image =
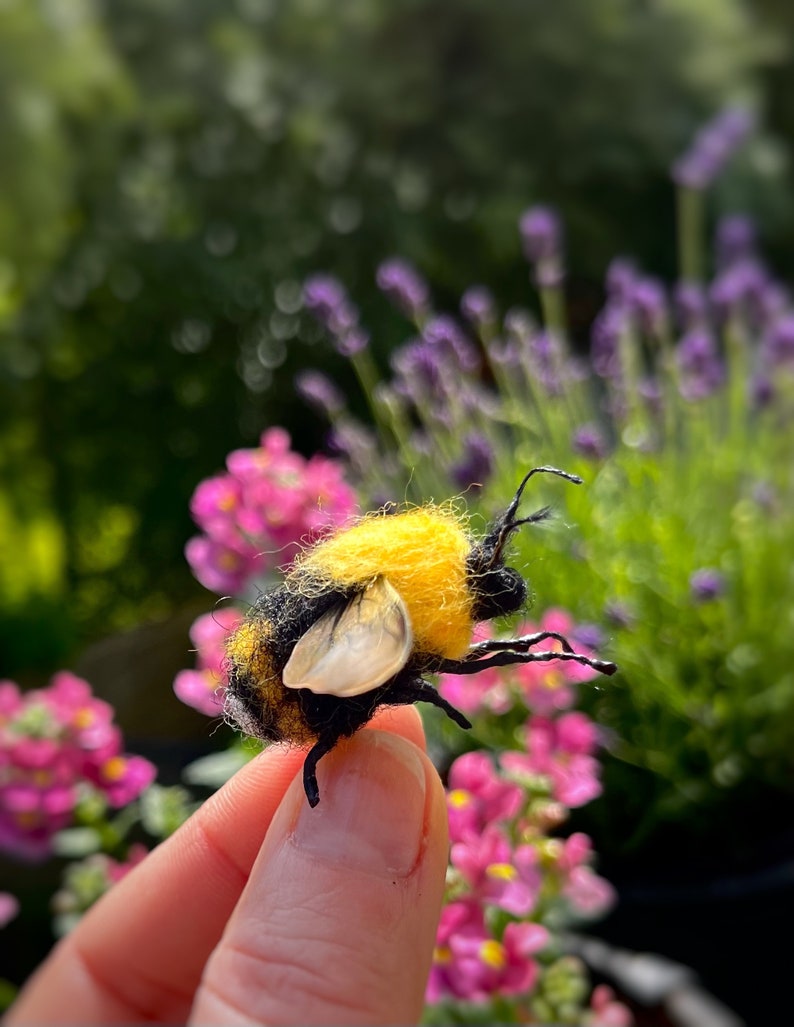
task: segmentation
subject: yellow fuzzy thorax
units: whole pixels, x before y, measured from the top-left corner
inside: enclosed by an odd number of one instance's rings
[[[470,644],[473,627],[471,590],[466,573],[466,562],[471,549],[471,541],[465,529],[466,521],[448,509],[424,506],[398,514],[373,514],[308,551],[298,562],[296,570],[344,587],[354,586],[380,575],[384,576],[400,595],[408,610],[417,651],[454,659],[462,657]]]

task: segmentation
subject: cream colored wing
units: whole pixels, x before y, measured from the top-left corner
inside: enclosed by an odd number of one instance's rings
[[[306,688],[317,694],[329,694],[341,697],[352,697],[368,692],[384,683],[405,665],[411,653],[413,636],[409,614],[399,594],[384,577],[379,576],[363,591],[352,598],[345,607],[332,609],[317,620],[297,642],[282,672],[284,686],[295,689]]]

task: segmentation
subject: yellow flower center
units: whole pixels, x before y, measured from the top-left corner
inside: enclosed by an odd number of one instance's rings
[[[488,866],[486,870],[487,876],[500,880],[509,881],[516,879],[517,875],[517,870],[512,864],[506,863],[493,863]]]
[[[102,776],[109,781],[116,781],[122,778],[126,769],[126,760],[121,756],[114,756],[107,760],[102,767]]]
[[[555,690],[561,687],[564,683],[564,677],[558,670],[548,670],[543,676],[542,683],[545,688],[549,690]]]
[[[502,969],[506,963],[505,951],[502,945],[494,939],[490,939],[481,944],[479,954],[483,963],[494,969]]]
[[[469,792],[463,789],[454,789],[448,793],[448,798],[449,804],[455,808],[462,808],[470,804],[471,800],[471,796]]]
[[[222,570],[235,570],[239,563],[239,557],[235,553],[227,551],[220,556],[218,562]]]
[[[27,830],[39,826],[41,818],[38,812],[34,811],[23,811],[14,814],[14,819],[20,828]]]
[[[83,707],[75,712],[73,719],[73,725],[79,729],[84,729],[89,727],[96,721],[96,716],[93,710],[89,707]]]

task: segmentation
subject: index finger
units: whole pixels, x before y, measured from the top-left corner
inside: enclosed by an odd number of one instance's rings
[[[6,1025],[49,1022],[109,1023],[150,1021],[185,1022],[207,960],[215,947],[238,900],[271,821],[290,782],[302,767],[305,750],[273,747],[249,763],[199,809],[172,837],[165,841],[97,903],[76,928],[55,950],[27,985],[6,1018]],[[382,710],[370,726],[393,731],[424,748],[424,735],[418,713],[413,707]]]

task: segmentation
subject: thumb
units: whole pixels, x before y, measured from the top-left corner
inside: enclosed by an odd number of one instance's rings
[[[314,809],[308,806],[299,775],[290,785],[267,834],[251,876],[219,944],[207,964],[190,1022],[241,1024],[406,1024],[419,1020],[443,896],[448,846],[444,792],[433,766],[417,746],[385,731],[363,730],[319,761],[320,804]]]

